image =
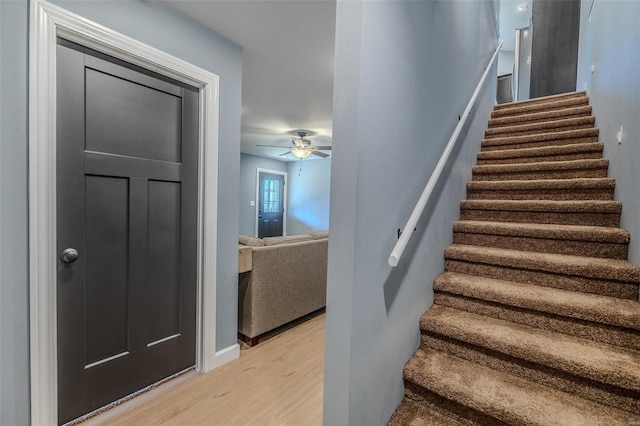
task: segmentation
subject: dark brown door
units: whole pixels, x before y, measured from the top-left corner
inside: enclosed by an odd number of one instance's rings
[[[263,172],[259,172],[258,226],[258,238],[279,236],[283,236],[284,204],[284,175]]]
[[[67,422],[121,398],[195,364],[196,240],[197,226],[198,90],[63,40],[59,40],[57,49],[57,203],[58,297],[57,306],[59,423]]]

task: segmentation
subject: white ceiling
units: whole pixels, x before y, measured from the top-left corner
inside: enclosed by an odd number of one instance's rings
[[[237,44],[243,48],[242,113],[241,152],[281,160],[279,156],[291,146],[291,138],[299,129],[308,131],[308,137],[314,145],[331,145],[336,0],[165,0],[165,4],[181,12]],[[257,147],[257,144],[280,145],[284,148],[271,148]],[[288,161],[296,160],[289,154]]]

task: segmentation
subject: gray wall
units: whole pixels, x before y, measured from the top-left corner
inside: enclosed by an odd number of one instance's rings
[[[498,67],[497,74],[499,75],[512,74],[514,70],[514,58],[515,52],[511,51],[501,50],[499,53],[497,60],[498,62]]]
[[[0,251],[1,255],[0,310],[1,314],[0,367],[0,424],[27,424],[29,416],[28,331],[27,222],[27,40],[28,34],[27,3],[23,1],[0,1],[2,45],[1,66],[2,113],[0,171]],[[204,28],[195,22],[154,3],[133,1],[124,2],[96,1],[79,2],[67,1],[55,1],[59,5],[78,14],[208,70],[220,76],[219,187],[220,204],[218,209],[217,308],[217,351],[237,342],[237,254],[239,154],[241,95],[242,52],[238,46]]]
[[[587,90],[596,120],[596,126],[600,128],[600,140],[604,145],[604,154],[610,161],[609,176],[616,179],[615,198],[623,203],[622,220],[621,226],[631,232],[631,243],[629,247],[629,260],[640,266],[640,194],[639,190],[640,176],[640,72],[640,33],[638,26],[640,19],[640,2],[634,0],[628,1],[587,0],[582,2],[580,45],[577,89]],[[622,142],[618,144],[618,134],[622,126]],[[591,10],[591,23],[589,23],[589,14]],[[589,68],[594,65],[593,74]]]
[[[459,201],[465,198],[465,184],[469,179],[495,96],[495,68],[461,137],[465,143],[454,155],[399,266],[392,270],[386,261],[396,240],[396,229],[403,226],[441,154],[497,43],[495,25],[490,2],[405,1],[387,2],[338,1],[337,11],[332,168],[326,346],[325,360],[324,423],[328,425],[377,425],[385,423],[403,396],[402,368],[419,344],[418,318],[433,303],[432,281],[444,268],[443,250],[452,240],[452,222],[459,217]]]
[[[331,159],[324,159],[296,161],[287,163],[288,169],[288,198],[287,231],[288,235],[298,235],[316,231],[329,229],[330,184],[331,178]]]
[[[576,86],[576,78],[580,17],[580,0],[534,0],[532,13],[533,31],[531,59],[531,73],[530,98],[533,98],[574,91]]]
[[[0,1],[0,425],[24,425],[29,423],[28,285],[27,182],[27,125],[28,16],[28,5],[26,1]]]
[[[250,206],[250,202],[254,201],[257,206],[256,191],[257,168],[273,170],[284,172],[288,171],[286,162],[245,154],[240,154],[240,183],[239,228],[239,233],[241,234],[253,236],[257,235],[255,224],[255,206]]]

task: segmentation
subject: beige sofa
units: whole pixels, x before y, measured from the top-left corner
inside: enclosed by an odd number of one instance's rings
[[[251,346],[256,345],[263,334],[326,306],[327,253],[328,245],[328,234],[325,230],[307,235],[258,239],[244,236],[240,238],[241,247],[251,246],[251,271],[239,274],[239,296],[238,331]]]

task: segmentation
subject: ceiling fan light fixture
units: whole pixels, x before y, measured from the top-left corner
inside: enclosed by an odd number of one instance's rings
[[[311,151],[304,149],[295,147],[297,148],[291,148],[291,153],[296,157],[300,159],[303,159],[307,157],[311,154]]]

